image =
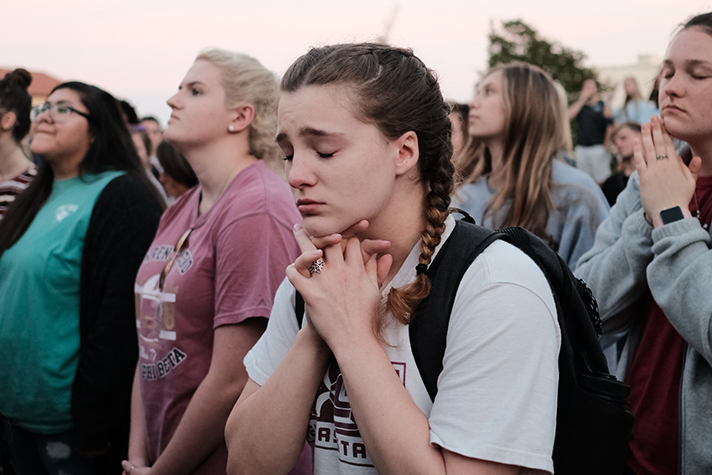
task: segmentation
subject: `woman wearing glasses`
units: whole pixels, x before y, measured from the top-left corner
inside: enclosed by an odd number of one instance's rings
[[[17,69],[5,75],[0,82],[0,220],[15,196],[27,187],[37,173],[35,165],[27,158],[22,147],[22,141],[30,130],[30,121],[31,99],[27,89],[32,80],[31,74],[23,69]]]
[[[167,101],[173,111],[163,137],[184,155],[197,176],[200,185],[184,193],[163,215],[158,232],[137,275],[136,288],[139,359],[134,387],[129,458],[123,465],[127,474],[226,474],[227,452],[224,440],[225,421],[248,379],[241,361],[265,329],[274,296],[288,265],[300,254],[291,229],[301,221],[287,184],[267,168],[267,164],[281,158],[275,142],[277,84],[274,75],[253,58],[241,54],[213,49],[201,52],[180,85],[178,92]]]
[[[127,451],[131,384],[137,351],[133,318],[133,279],[155,231],[161,211],[157,197],[147,181],[114,97],[104,91],[84,83],[70,82],[55,87],[44,105],[33,110],[32,118],[37,124],[31,150],[43,158],[36,179],[10,206],[0,226],[0,374],[0,409],[12,423],[6,434],[16,470],[19,474],[67,474],[120,473],[120,460]]]

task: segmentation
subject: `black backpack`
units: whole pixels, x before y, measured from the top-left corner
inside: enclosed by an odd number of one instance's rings
[[[609,374],[606,360],[597,338],[602,329],[595,299],[583,281],[574,277],[567,265],[549,245],[532,233],[522,228],[514,227],[495,232],[475,224],[471,217],[457,222],[452,233],[426,271],[432,284],[429,296],[420,303],[409,326],[410,341],[415,360],[430,397],[434,400],[437,393],[437,379],[442,370],[449,320],[459,283],[475,258],[496,240],[504,240],[517,247],[537,263],[548,280],[555,300],[561,332],[561,347],[559,357],[559,380],[556,429],[553,457],[555,475],[615,475],[623,473],[628,451],[628,445],[633,423],[633,416],[626,408],[630,388]],[[296,311],[300,326],[304,310],[304,299],[297,292]]]

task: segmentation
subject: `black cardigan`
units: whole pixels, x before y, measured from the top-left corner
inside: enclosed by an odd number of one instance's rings
[[[92,211],[82,253],[80,283],[80,354],[72,391],[72,412],[74,443],[81,452],[102,451],[111,445],[115,457],[125,457],[128,444],[132,384],[138,356],[134,298],[134,283],[139,266],[155,235],[162,211],[153,195],[137,177],[127,174],[113,179],[100,194]]]

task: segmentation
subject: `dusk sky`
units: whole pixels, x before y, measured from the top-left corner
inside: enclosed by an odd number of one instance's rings
[[[397,9],[389,36],[390,44],[409,47],[440,75],[443,91],[447,98],[465,102],[469,101],[478,73],[486,68],[489,23],[519,18],[531,25],[545,37],[586,53],[588,66],[609,66],[635,63],[639,54],[663,55],[671,34],[678,25],[691,15],[712,10],[712,0],[597,0],[593,1],[477,0],[366,0],[346,2],[316,0],[243,2],[220,0],[189,1],[185,0],[36,0],[21,2],[6,2],[3,6],[3,41],[0,45],[0,67],[22,67],[51,74],[61,80],[77,79],[97,85],[135,104],[140,115],[157,114],[164,124],[171,111],[164,102],[174,91],[198,52],[206,46],[216,46],[253,55],[277,74],[282,74],[292,61],[310,47],[336,42],[372,40],[384,33],[387,23]]]

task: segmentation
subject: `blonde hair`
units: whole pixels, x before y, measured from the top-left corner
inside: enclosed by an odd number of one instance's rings
[[[566,151],[571,156],[573,156],[573,144],[570,126],[570,123],[566,120],[561,120],[562,130],[562,143],[560,148]],[[563,86],[558,81],[554,81],[554,86],[558,96],[561,112],[561,117],[564,118],[568,116],[568,100],[567,93]]]
[[[502,160],[504,176],[504,183],[495,193],[485,208],[484,217],[491,217],[494,227],[521,226],[546,240],[556,249],[559,244],[546,232],[546,226],[553,204],[551,197],[553,160],[563,143],[564,117],[554,83],[548,74],[536,66],[520,61],[496,66],[488,71],[486,77],[497,71],[503,72],[503,100],[507,117],[505,124],[505,140]],[[463,163],[462,170],[471,170],[464,183],[474,182],[492,171],[491,155],[485,145],[471,139],[465,152],[469,155],[469,162]],[[494,221],[504,207],[508,207],[501,222]]]
[[[221,71],[222,84],[226,94],[226,107],[235,108],[249,103],[254,107],[255,113],[249,128],[248,138],[250,155],[262,160],[275,168],[281,157],[281,152],[275,142],[277,123],[278,83],[274,74],[267,69],[256,59],[250,56],[217,48],[208,48],[199,53],[195,60],[205,60],[217,66]]]
[[[624,107],[631,101],[637,102],[643,99],[637,79],[633,76],[629,76],[624,79],[624,82],[629,80],[634,83],[636,88],[635,92],[631,97],[626,91],[626,96],[625,100]]]

